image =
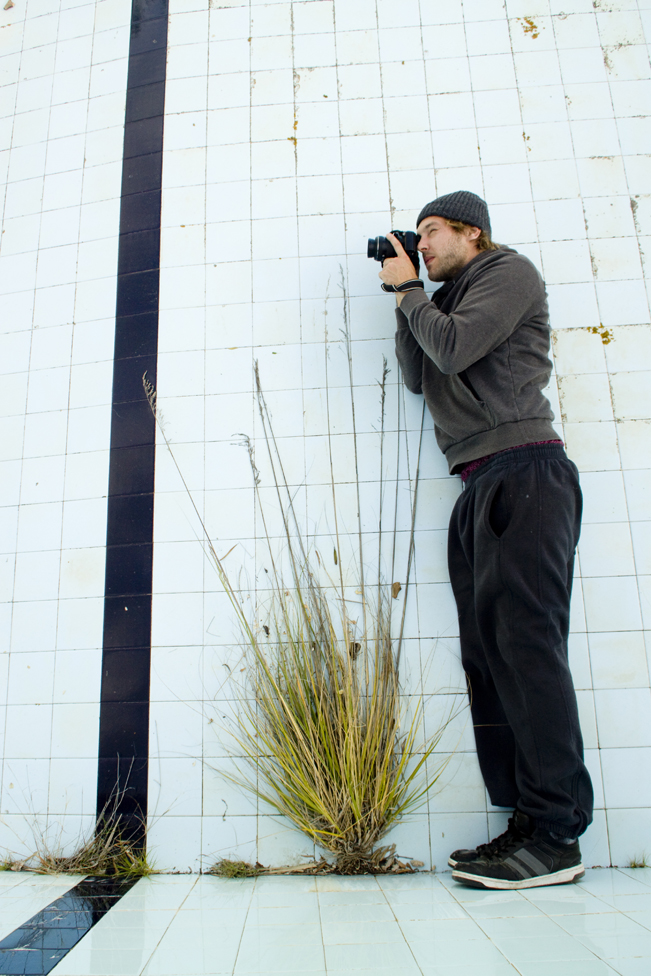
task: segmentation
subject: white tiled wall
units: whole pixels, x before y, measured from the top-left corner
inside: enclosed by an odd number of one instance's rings
[[[582,845],[587,864],[625,863],[650,845],[651,696],[646,631],[651,629],[649,470],[651,466],[651,340],[646,286],[651,234],[649,131],[651,4],[645,0],[314,0],[295,2],[172,0],[166,101],[158,397],[175,456],[221,554],[251,592],[264,556],[248,461],[239,433],[253,436],[265,489],[270,483],[253,401],[252,365],[257,359],[286,469],[306,530],[328,548],[324,327],[330,337],[327,370],[340,507],[355,530],[348,367],[341,339],[344,281],[352,348],[364,531],[377,532],[379,389],[383,354],[389,360],[386,472],[395,471],[397,409],[408,432],[409,468],[402,435],[399,528],[408,528],[409,478],[413,478],[421,412],[419,399],[400,390],[393,352],[392,299],[378,292],[377,265],[365,258],[366,237],[411,226],[422,204],[454,189],[473,189],[489,202],[495,237],[528,255],[545,276],[550,297],[556,371],[549,393],[571,455],[581,469],[586,511],[575,584],[570,651],[598,810]],[[130,9],[126,0],[77,5],[18,0],[2,17],[3,144],[9,175],[0,256],[5,410],[3,509],[3,616],[8,654],[0,660],[10,678],[2,823],[20,823],[28,801],[54,816],[92,814],[101,628],[101,588],[121,139]],[[215,772],[228,761],[217,730],[232,706],[224,662],[233,663],[236,629],[214,574],[197,543],[198,524],[163,445],[157,453],[150,775],[151,842],[160,867],[196,870],[221,854],[281,864],[308,849],[303,842]],[[415,580],[407,615],[407,691],[425,694],[428,729],[451,707],[461,682],[455,612],[444,565],[445,528],[459,485],[447,472],[427,421],[421,468]],[[428,804],[395,832],[400,852],[443,867],[449,851],[501,830],[506,815],[486,802],[465,712],[440,746],[453,756]]]
[[[0,10],[0,168],[2,175],[2,236],[0,246],[0,391],[1,651],[0,658],[1,722],[4,745],[0,801],[0,847],[8,852],[33,850],[35,834],[46,832],[52,846],[73,842],[95,819],[108,459],[122,147],[130,14],[130,1],[19,0],[8,10]]]

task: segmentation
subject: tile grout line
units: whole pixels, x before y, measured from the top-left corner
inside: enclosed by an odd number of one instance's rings
[[[162,941],[182,909],[184,904],[196,888],[201,875],[199,875],[192,886],[187,892],[180,905],[178,905],[167,925],[162,931],[156,944],[149,954],[145,963],[140,968],[140,974],[144,974],[152,961],[155,954],[159,949]]]
[[[235,974],[244,936],[253,898],[258,881],[257,877],[256,877],[252,886],[244,920],[241,930],[236,953],[235,958],[233,961],[232,974]]]
[[[386,903],[389,908],[400,931],[405,943],[408,947],[415,965],[418,967],[418,971],[422,974],[422,968],[417,960],[409,941],[405,935],[400,921],[397,917],[394,911],[393,906],[390,901],[385,890],[379,883],[376,876],[376,883],[384,898]]]
[[[315,884],[317,907],[319,922],[319,928],[321,939],[321,948],[323,956],[324,968],[325,973],[328,974],[328,964],[325,950],[323,926],[323,922],[321,910],[320,891],[318,883],[318,875],[315,878]]]

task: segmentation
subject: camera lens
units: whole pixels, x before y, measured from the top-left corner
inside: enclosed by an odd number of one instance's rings
[[[378,247],[378,239],[368,238],[367,257],[377,259]]]

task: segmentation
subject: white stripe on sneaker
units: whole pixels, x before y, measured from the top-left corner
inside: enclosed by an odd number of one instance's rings
[[[512,881],[504,879],[486,877],[476,874],[459,870],[453,870],[452,875],[453,879],[463,881],[469,881],[479,886],[492,889],[509,890],[557,884],[564,884],[578,880],[584,876],[585,872],[584,867],[581,863],[554,873]]]

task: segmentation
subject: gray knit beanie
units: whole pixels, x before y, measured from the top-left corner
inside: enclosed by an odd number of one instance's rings
[[[416,223],[416,227],[420,226],[421,221],[430,216],[439,216],[451,220],[457,220],[487,232],[490,237],[491,231],[491,226],[486,202],[477,195],[470,191],[457,191],[446,195],[441,196],[429,203],[421,210]]]

